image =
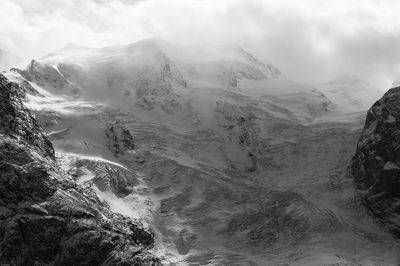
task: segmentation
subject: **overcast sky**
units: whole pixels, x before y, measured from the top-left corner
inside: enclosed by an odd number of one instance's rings
[[[238,44],[262,60],[273,63],[287,75],[302,82],[317,83],[343,76],[353,76],[368,80],[378,86],[387,87],[396,76],[400,76],[400,1],[391,0],[207,0],[80,0],[0,0],[0,48],[26,58],[38,58],[72,43],[97,47],[129,43],[147,37],[156,37],[178,43],[191,44],[195,43]]]

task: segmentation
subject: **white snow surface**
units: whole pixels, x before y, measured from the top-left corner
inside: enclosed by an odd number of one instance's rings
[[[351,111],[366,111],[371,107],[373,103],[382,97],[384,92],[378,88],[374,88],[368,83],[364,81],[354,78],[347,77],[343,77],[317,86],[326,96],[342,108]]]

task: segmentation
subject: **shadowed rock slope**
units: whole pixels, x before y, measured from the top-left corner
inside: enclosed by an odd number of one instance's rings
[[[362,196],[364,203],[371,212],[376,216],[380,218],[383,222],[395,235],[400,236],[400,130],[400,87],[396,87],[391,89],[378,101],[374,104],[368,112],[363,132],[358,144],[356,154],[353,159],[352,169],[356,184],[361,191]]]
[[[56,162],[52,145],[34,118],[22,103],[21,98],[24,94],[24,88],[10,81],[0,74],[0,240],[0,264],[15,265],[160,265],[159,260],[150,253],[149,249],[153,246],[154,238],[153,233],[143,227],[139,221],[135,221],[122,215],[111,212],[108,206],[97,198],[94,192],[89,188],[84,188],[76,184],[71,176],[64,172]]]

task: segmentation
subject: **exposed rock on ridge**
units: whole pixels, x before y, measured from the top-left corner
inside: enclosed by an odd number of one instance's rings
[[[0,134],[14,139],[27,145],[34,147],[42,156],[54,158],[54,150],[49,140],[42,132],[36,120],[31,116],[29,111],[23,104],[21,98],[25,95],[25,91],[15,83],[9,82],[7,78],[0,74],[0,84],[1,88],[0,93]]]
[[[352,169],[357,187],[362,190],[362,194],[363,200],[366,206],[375,216],[379,217],[392,232],[400,237],[400,131],[400,87],[396,87],[391,89],[378,101],[374,104],[368,112],[363,132],[358,144],[356,154],[353,159]]]
[[[116,121],[116,122],[108,124],[106,127],[105,134],[108,140],[108,146],[110,150],[113,154],[117,156],[120,154],[122,155],[125,151],[132,150],[135,148],[133,137],[130,133],[129,130],[124,127],[121,121]]]

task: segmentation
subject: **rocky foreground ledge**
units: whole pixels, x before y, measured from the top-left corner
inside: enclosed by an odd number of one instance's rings
[[[91,189],[81,187],[74,182],[72,177],[62,170],[55,160],[54,151],[51,143],[27,108],[23,104],[21,99],[25,93],[24,88],[10,81],[0,74],[0,240],[0,265],[7,265],[155,265],[161,265],[160,260],[151,254],[149,250],[154,245],[154,234],[139,223],[121,215],[111,212],[108,206],[99,200]]]
[[[378,101],[372,106],[368,112],[363,132],[358,144],[356,153],[353,159],[352,170],[357,187],[361,190],[363,201],[367,208],[385,224],[391,232],[400,237],[400,87],[396,87],[391,89]]]

